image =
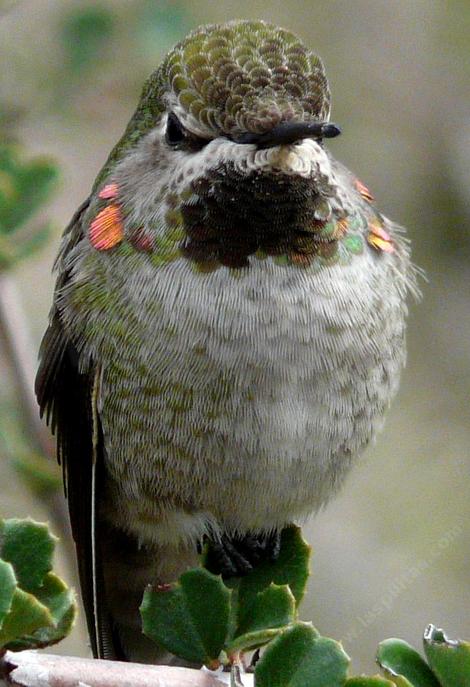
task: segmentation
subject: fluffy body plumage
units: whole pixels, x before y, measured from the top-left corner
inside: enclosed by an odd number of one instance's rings
[[[395,392],[405,357],[406,291],[415,286],[408,248],[399,231],[374,208],[364,188],[313,138],[263,149],[237,142],[238,134],[268,132],[282,122],[327,120],[330,99],[322,65],[292,34],[263,23],[237,22],[222,26],[203,27],[175,48],[146,86],[136,114],[99,177],[92,194],[66,232],[57,264],[59,275],[50,327],[43,344],[37,396],[59,431],[59,451],[65,466],[75,536],[82,556],[81,574],[95,653],[132,656],[139,597],[147,582],[167,582],[195,561],[195,545],[202,537],[267,532],[318,509],[337,490],[353,459],[373,437]],[[164,139],[171,111],[187,132],[181,145],[173,146]],[[64,378],[83,391],[72,394],[64,385]],[[123,610],[123,598],[131,600],[129,613]],[[96,500],[89,486],[94,473]],[[83,503],[76,495],[78,479]],[[97,548],[90,552],[92,534]]]

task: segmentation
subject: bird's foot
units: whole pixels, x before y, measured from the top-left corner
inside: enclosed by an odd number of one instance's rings
[[[242,576],[251,572],[257,564],[263,560],[275,561],[278,557],[280,549],[280,531],[268,534],[260,534],[248,533],[244,536],[240,535],[232,536],[225,534],[217,541],[210,540],[206,565],[210,571],[221,575],[225,578]]]

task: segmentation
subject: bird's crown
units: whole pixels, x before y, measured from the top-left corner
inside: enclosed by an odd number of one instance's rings
[[[227,23],[202,26],[192,32],[169,52],[161,65],[146,81],[137,111],[126,134],[134,142],[153,127],[164,110],[174,111],[183,122],[209,138],[218,135],[260,134],[270,130],[279,123],[291,120],[306,122],[328,121],[330,108],[330,94],[322,60],[304,45],[296,35],[286,30],[262,21],[232,21]]]
[[[246,132],[263,133],[280,123],[294,118],[298,121],[328,120],[330,96],[323,65],[320,58],[307,49],[294,33],[261,21],[234,21],[226,24],[201,27],[190,34],[169,53],[161,68],[160,78],[171,107],[182,117],[187,117],[210,135],[216,133],[228,135]]]

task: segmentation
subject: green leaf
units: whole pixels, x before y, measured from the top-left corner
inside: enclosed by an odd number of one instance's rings
[[[240,600],[247,604],[255,598],[258,593],[262,591],[272,583],[289,586],[295,598],[297,607],[302,600],[309,575],[309,561],[311,553],[311,548],[303,538],[299,527],[291,524],[281,532],[281,543],[279,555],[276,561],[264,560],[260,561],[252,572],[241,578],[232,578],[226,581],[226,585],[231,588],[238,588]],[[203,563],[210,571],[211,561],[210,546],[203,558]]]
[[[226,586],[233,590],[229,626],[229,636],[233,637],[240,633],[238,629],[251,614],[252,607],[258,594],[263,591],[273,583],[279,586],[289,585],[298,605],[303,595],[309,572],[308,568],[310,552],[310,548],[301,535],[300,528],[291,525],[281,532],[281,543],[279,556],[276,561],[263,560],[258,563],[253,571],[241,578],[231,578],[225,581]],[[212,554],[210,544],[203,553],[202,564],[210,570],[212,566]]]
[[[142,617],[144,633],[169,651],[184,659],[209,665],[217,661],[227,636],[230,598],[231,593],[222,582],[221,578],[204,569],[193,569],[183,574],[176,584],[146,590],[140,610]]]
[[[395,675],[384,668],[384,672],[387,676],[390,682],[397,687],[414,687],[408,679],[401,675]]]
[[[239,635],[253,613],[253,607],[256,602],[257,595],[273,584],[280,586],[288,585],[295,599],[296,607],[299,605],[304,593],[309,574],[309,563],[311,548],[303,538],[299,527],[292,525],[284,529],[281,534],[281,543],[279,555],[276,561],[270,561],[264,560],[258,563],[252,572],[241,578],[232,578],[224,582],[233,591],[230,618],[230,629],[229,634],[231,638]],[[207,559],[204,563],[210,565],[210,548],[206,554]]]
[[[240,597],[245,601],[254,596],[272,583],[289,586],[298,606],[302,599],[304,594],[309,575],[309,563],[311,552],[311,548],[303,538],[299,527],[292,525],[283,530],[281,534],[281,543],[279,555],[276,561],[263,561],[258,564],[252,573],[242,578],[240,585]]]
[[[4,619],[0,632],[0,647],[4,647],[9,648],[11,642],[26,635],[30,635],[40,628],[54,626],[53,618],[49,610],[32,595],[22,590],[17,588],[14,593],[11,607],[9,612]]]
[[[350,678],[345,683],[344,687],[394,687],[394,683],[387,679],[379,675],[375,675],[373,676],[358,676]]]
[[[398,685],[406,685],[403,680],[399,681],[395,678],[403,678],[414,687],[439,687],[439,683],[436,679],[433,673],[419,653],[405,641],[399,639],[391,638],[380,643],[377,655],[377,660],[379,664],[384,670],[389,678]]]
[[[331,639],[319,636],[310,625],[303,623],[297,623],[285,631],[270,643],[256,666],[255,673],[255,679],[256,687],[342,687],[347,677],[349,658],[339,643]]]
[[[10,610],[16,586],[16,580],[13,568],[10,563],[7,562],[0,559],[0,629],[4,619]]]
[[[469,687],[470,683],[470,643],[458,640],[451,640],[447,638],[443,630],[437,628],[430,624],[426,629],[424,635],[424,648],[426,656],[433,671],[441,683],[442,687]]]
[[[5,560],[0,560],[0,646],[14,650],[43,647],[55,643],[64,637],[71,629],[76,611],[73,594],[57,576],[49,572],[56,538],[50,534],[46,525],[37,523],[29,519],[21,520],[0,520],[0,555]]]
[[[70,633],[76,616],[76,607],[74,594],[60,578],[53,573],[48,573],[44,579],[43,584],[40,589],[36,592],[35,596],[50,612],[54,623],[54,627],[43,627],[37,630],[31,637],[24,640],[22,648],[36,648],[48,646],[57,643]]]
[[[228,643],[226,651],[229,656],[233,656],[236,652],[253,650],[262,647],[279,635],[279,634],[287,629],[287,626],[283,626],[277,628],[265,629],[243,634]]]
[[[0,608],[4,609],[3,601],[3,593],[6,588],[1,574],[8,566],[11,570],[9,578],[10,589],[12,578],[15,587],[11,603],[0,630],[0,645],[15,650],[43,647],[55,643],[68,634],[73,624],[76,611],[73,592],[55,574],[48,572],[51,567],[55,538],[49,533],[47,525],[36,523],[31,520],[11,520],[0,521],[0,555],[10,563],[0,561]],[[18,582],[23,589],[16,587],[15,571]]]
[[[231,653],[237,650],[244,650],[256,648],[265,644],[278,634],[280,628],[284,628],[295,620],[295,600],[288,585],[280,586],[273,584],[258,594],[250,607],[250,612],[246,613],[236,632],[234,639],[228,643],[227,651]]]
[[[269,587],[257,594],[251,606],[250,613],[243,618],[239,626],[237,634],[243,634],[260,630],[285,626],[293,622],[295,613],[295,599],[289,587],[286,585],[281,586],[271,583]]]
[[[49,533],[47,525],[38,523],[30,519],[21,520],[17,519],[0,520],[0,557],[12,564],[19,584],[22,588],[28,591],[35,591],[41,584],[47,572],[51,571],[52,563],[52,556],[57,538]]]

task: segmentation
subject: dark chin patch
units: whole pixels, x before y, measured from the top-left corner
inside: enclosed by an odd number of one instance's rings
[[[195,180],[190,187],[191,195],[180,205],[186,236],[182,250],[185,257],[201,265],[222,265],[235,268],[247,267],[251,255],[290,256],[297,264],[309,263],[325,242],[320,235],[326,221],[325,217],[318,218],[318,205],[324,202],[312,179],[291,175],[259,173],[243,174],[230,165],[211,171],[207,176]]]

